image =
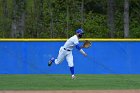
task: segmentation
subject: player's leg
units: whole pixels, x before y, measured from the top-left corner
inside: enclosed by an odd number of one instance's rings
[[[72,78],[73,79],[75,79],[74,71],[74,67],[73,58],[72,52],[71,52],[67,54],[66,59],[68,63],[69,68],[70,66],[70,70]]]
[[[66,51],[61,47],[59,51],[59,53],[57,58],[56,60],[53,56],[49,61],[48,66],[51,66],[53,64],[51,63],[59,64],[63,61],[66,56]]]
[[[59,52],[57,59],[55,59],[55,64],[59,64],[65,59],[67,52],[68,51],[65,51],[63,47],[62,47]]]

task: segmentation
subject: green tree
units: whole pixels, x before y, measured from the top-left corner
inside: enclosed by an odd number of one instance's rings
[[[26,4],[26,0],[13,0],[13,10],[12,21],[11,28],[12,26],[11,37],[16,38],[23,38],[24,37],[25,25],[25,12]]]

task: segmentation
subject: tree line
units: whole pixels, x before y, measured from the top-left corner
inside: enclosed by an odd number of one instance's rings
[[[83,28],[85,32],[84,38],[139,38],[140,36],[140,12],[139,14],[140,6],[140,0],[0,0],[0,33],[0,38],[68,38],[74,34],[75,34],[75,30],[79,28]]]

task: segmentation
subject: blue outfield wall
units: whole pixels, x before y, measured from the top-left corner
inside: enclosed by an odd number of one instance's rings
[[[89,49],[84,49],[85,51],[88,55],[87,57],[84,57],[78,50],[74,49],[73,52],[75,68],[75,73],[78,74],[140,74],[140,42],[112,42],[101,42],[97,41],[99,42],[92,42],[92,47],[88,48]],[[48,60],[53,56],[57,57],[59,49],[64,43],[65,42],[26,42],[7,42],[2,41],[1,43],[0,41],[0,74],[69,74],[70,72],[65,59],[60,65],[53,65],[50,67],[47,66]]]

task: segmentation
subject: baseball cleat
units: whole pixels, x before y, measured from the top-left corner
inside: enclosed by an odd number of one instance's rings
[[[73,74],[71,78],[74,80],[76,79],[76,76],[74,75]]]
[[[54,58],[53,57],[49,60],[48,65],[49,66],[51,66],[54,61]]]

